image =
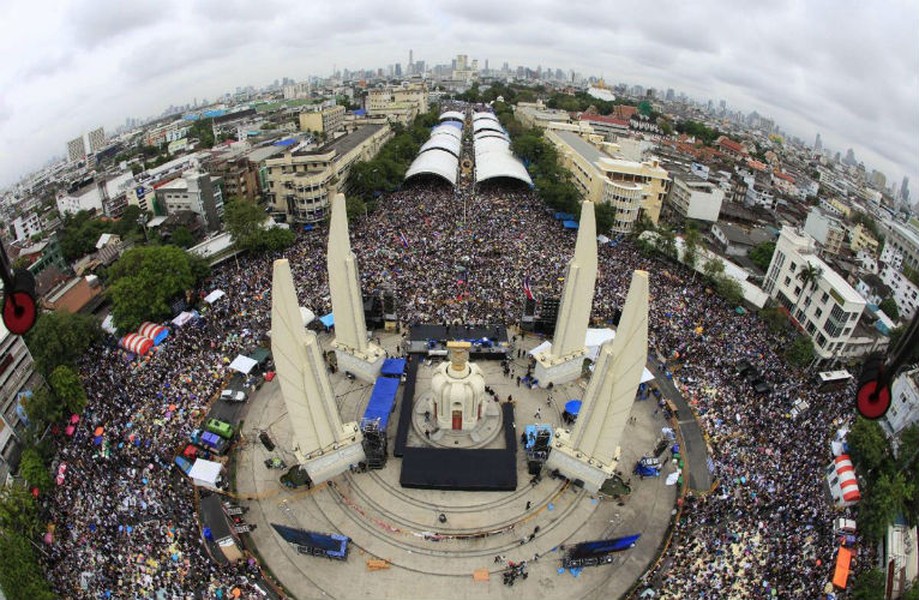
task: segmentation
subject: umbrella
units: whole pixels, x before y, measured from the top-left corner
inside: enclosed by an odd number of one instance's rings
[[[102,436],[104,432],[104,428],[101,426],[100,426],[95,429],[94,435],[98,437],[98,436]]]
[[[69,436],[73,435],[75,431],[75,427],[72,425],[68,425],[65,429],[65,434]]]
[[[72,414],[70,418],[70,423],[74,425],[80,421],[80,416],[76,414]]]

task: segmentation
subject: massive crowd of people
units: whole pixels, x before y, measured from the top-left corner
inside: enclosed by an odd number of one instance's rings
[[[659,566],[644,582],[665,598],[813,598],[827,582],[834,556],[833,512],[822,492],[821,481],[832,425],[850,406],[832,393],[810,403],[811,409],[794,419],[787,414],[795,397],[814,393],[804,374],[789,368],[776,352],[786,340],[768,331],[755,315],[741,315],[679,267],[642,254],[629,240],[602,246],[592,318],[607,323],[624,300],[633,268],[651,271],[650,349],[664,361],[679,356],[675,378],[694,406],[711,446],[713,475],[720,484],[712,493],[687,500],[673,542]],[[82,359],[81,370],[90,402],[72,437],[61,436],[58,461],[66,465],[65,478],[48,500],[54,540],[45,547],[47,573],[58,595],[70,598],[219,597],[238,587],[245,594],[257,575],[233,565],[223,567],[205,555],[190,487],[171,462],[227,377],[227,364],[236,354],[262,343],[269,327],[272,256],[241,256],[215,267],[203,290],[223,289],[228,295],[208,308],[198,323],[173,329],[169,338],[147,360],[132,360],[109,344],[95,347]],[[524,307],[523,280],[528,277],[537,299],[559,296],[576,235],[560,226],[533,191],[513,186],[484,186],[474,191],[466,179],[456,188],[430,182],[411,185],[387,197],[375,212],[350,224],[353,248],[358,257],[364,292],[393,288],[401,320],[407,322],[516,323]],[[320,315],[331,310],[325,262],[326,229],[299,232],[294,246],[282,253],[291,261],[300,302]],[[765,401],[733,372],[740,359],[748,359],[777,391]],[[102,443],[94,439],[101,426]]]

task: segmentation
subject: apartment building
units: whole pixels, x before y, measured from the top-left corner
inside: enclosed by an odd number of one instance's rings
[[[180,177],[174,179],[156,188],[155,192],[159,205],[165,208],[166,214],[171,216],[184,211],[190,211],[199,216],[207,230],[211,232],[218,231],[221,227],[224,209],[224,200],[220,178],[211,175],[203,171],[195,170],[186,172]]]
[[[720,188],[701,178],[686,172],[676,172],[671,170],[670,174],[673,181],[667,200],[668,209],[680,220],[689,219],[714,223],[718,220],[725,194]]]
[[[821,249],[828,254],[837,255],[842,248],[845,237],[845,228],[843,223],[838,219],[823,212],[815,206],[808,215],[805,221],[804,227],[804,231],[820,244]]]
[[[919,288],[911,281],[897,268],[893,265],[885,263],[879,275],[881,281],[890,288],[891,294],[897,306],[897,309],[902,319],[911,319],[914,315],[919,304]]]
[[[422,83],[410,83],[406,82],[396,87],[391,86],[369,89],[367,93],[365,106],[370,117],[385,117],[391,122],[396,122],[406,125],[410,124],[418,114],[427,112],[429,108],[429,99],[427,87]]]
[[[848,229],[849,243],[850,249],[856,253],[862,250],[866,250],[876,256],[879,248],[879,241],[860,223]]]
[[[299,128],[301,131],[314,132],[329,136],[333,133],[343,128],[345,120],[345,107],[336,105],[302,112],[299,115]]]
[[[866,305],[864,298],[843,278],[817,256],[817,245],[813,238],[802,231],[784,225],[779,236],[774,254],[766,276],[764,291],[783,306],[806,334],[813,340],[817,358],[823,361],[832,361],[846,354],[845,348],[857,325]],[[806,270],[816,272],[816,277],[806,284],[799,275]]]
[[[611,156],[596,145],[584,139],[574,132],[549,128],[545,137],[557,147],[561,163],[572,174],[574,182],[584,198],[598,204],[607,203],[616,209],[615,223],[610,231],[617,233],[625,233],[631,231],[641,211],[654,223],[658,223],[663,202],[670,189],[671,181],[668,173],[655,158],[640,162],[625,160]]]
[[[17,467],[21,450],[20,443],[27,424],[24,407],[33,391],[43,384],[41,378],[35,371],[33,359],[22,337],[13,335],[0,323],[0,486],[6,482],[10,473]]]
[[[892,221],[884,221],[884,227],[887,233],[885,245],[885,251],[890,247],[890,252],[898,252],[902,257],[902,264],[909,267],[914,270],[919,270],[919,230],[910,225],[900,223]]]
[[[376,124],[362,127],[315,150],[289,150],[282,155],[265,160],[267,190],[266,194],[272,215],[277,219],[291,223],[313,223],[321,221],[327,216],[330,194],[336,191],[347,192],[346,185],[351,166],[356,162],[372,159],[393,134],[388,124]]]
[[[898,375],[891,385],[891,405],[886,415],[878,421],[886,435],[891,440],[895,453],[899,448],[899,436],[902,431],[913,424],[919,422],[919,367]]]

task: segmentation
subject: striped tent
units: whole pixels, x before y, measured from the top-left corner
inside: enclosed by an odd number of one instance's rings
[[[854,468],[849,455],[843,454],[834,459],[833,463],[828,466],[826,471],[827,481],[831,495],[836,505],[840,507],[850,506],[858,502],[861,498]]]
[[[132,333],[124,336],[119,342],[120,347],[132,353],[142,356],[149,352],[154,345],[153,340],[147,337]]]
[[[154,345],[158,346],[169,334],[168,328],[151,322],[143,322],[138,329],[138,334],[153,340]]]

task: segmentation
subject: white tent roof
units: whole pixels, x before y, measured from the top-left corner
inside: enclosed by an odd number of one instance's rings
[[[497,132],[504,133],[504,130],[498,122],[487,119],[482,119],[474,122],[473,127],[474,134],[478,134],[484,130],[488,131],[488,130]]]
[[[461,150],[461,141],[453,136],[442,135],[432,135],[430,139],[423,144],[419,152],[419,156],[425,152],[432,149],[438,149],[446,151],[458,157]]]
[[[529,185],[533,185],[532,180],[522,163],[510,153],[491,152],[476,156],[476,183],[499,177],[507,177],[519,180]]]
[[[227,294],[221,290],[217,289],[207,295],[204,299],[205,303],[212,304]]]
[[[433,128],[430,135],[431,138],[438,135],[447,135],[461,141],[462,135],[461,129],[452,125],[442,124]]]
[[[604,342],[614,339],[616,333],[612,329],[604,328],[602,329],[588,329],[585,335],[585,345],[588,350],[588,358],[595,361],[599,352],[599,348]],[[540,344],[528,352],[529,356],[535,356],[540,353],[551,350],[552,345],[550,341],[545,341]],[[653,380],[655,376],[645,367],[641,379],[641,383]]]
[[[187,311],[183,311],[172,320],[172,323],[177,326],[183,326],[187,323],[195,318],[195,314],[191,312]]]
[[[215,488],[222,469],[221,463],[198,458],[192,466],[188,474],[193,481],[195,485]]]
[[[239,355],[230,363],[229,368],[244,374],[248,374],[254,368],[257,363],[256,361],[246,356]]]
[[[474,144],[474,151],[478,162],[479,156],[493,152],[510,153],[510,145],[509,141],[503,138],[495,136],[489,136],[484,138],[480,137],[475,139]]]
[[[405,179],[424,173],[437,175],[449,181],[452,186],[456,184],[458,161],[457,157],[450,153],[440,149],[436,148],[427,151],[419,155],[412,163],[406,173]]]
[[[490,112],[476,112],[473,116],[473,120],[474,122],[482,120],[492,120],[499,123],[499,120],[495,114]]]
[[[461,112],[457,111],[446,111],[439,116],[441,121],[448,119],[454,119],[458,120],[463,121],[465,120],[465,116]]]

